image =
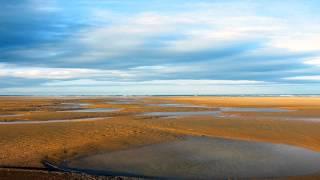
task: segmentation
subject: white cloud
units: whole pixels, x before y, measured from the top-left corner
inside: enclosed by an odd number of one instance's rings
[[[56,81],[47,82],[42,85],[46,86],[99,86],[122,86],[126,87],[127,86],[148,85],[153,85],[157,86],[157,85],[161,86],[165,85],[182,86],[196,86],[219,85],[259,85],[268,83],[263,81],[241,80],[192,80],[188,79],[184,80],[161,80],[139,81],[101,81],[89,79],[80,79],[76,80]]]
[[[285,33],[281,32],[281,33],[272,37],[272,41],[270,41],[270,45],[273,47],[283,49],[287,49],[288,51],[295,52],[301,52],[316,51],[320,51],[320,33],[314,33],[320,31],[320,26],[312,31],[312,29],[308,29],[298,33],[292,33],[289,29],[294,27],[288,27],[287,33]],[[313,25],[308,25],[311,26],[315,26]]]
[[[208,48],[220,47],[229,43],[235,43],[240,41],[259,40],[263,39],[265,48],[270,49],[279,49],[283,51],[297,52],[320,51],[320,36],[318,32],[320,31],[320,26],[306,23],[300,26],[294,22],[281,18],[258,15],[252,12],[239,14],[239,16],[232,16],[222,12],[209,11],[209,6],[207,10],[190,12],[178,12],[165,14],[154,12],[145,12],[133,15],[129,17],[122,17],[118,14],[114,15],[119,19],[113,19],[108,11],[106,16],[98,16],[101,18],[108,18],[112,22],[105,26],[94,27],[75,36],[79,38],[78,43],[85,47],[90,47],[89,55],[79,58],[93,60],[89,57],[100,59],[106,59],[129,53],[140,48],[144,48],[146,42],[153,43],[151,38],[167,34],[181,36],[181,38],[167,40],[163,40],[161,45],[156,48],[165,52],[169,51],[196,51]],[[305,26],[311,27],[306,30]]]
[[[289,77],[283,78],[286,80],[295,80],[310,81],[320,81],[320,75],[315,75],[313,76],[301,76]]]
[[[140,66],[132,68],[129,69],[130,72],[140,76],[145,76],[159,74],[163,74],[180,73],[185,73],[198,72],[203,71],[203,68],[201,67],[189,66],[185,65],[181,65],[177,66],[173,64],[166,64],[164,65],[143,66]]]
[[[284,28],[285,24],[275,18],[263,17],[248,16],[232,17],[226,16],[222,18],[215,18],[215,14],[200,14],[200,16],[204,16],[208,19],[199,26],[201,28],[193,28],[186,30],[183,32],[186,36],[186,38],[180,40],[174,41],[169,42],[167,48],[172,50],[179,51],[195,51],[208,48],[219,47],[229,43],[236,43],[240,41],[246,41],[264,39],[271,36],[275,32],[280,30]],[[190,18],[197,17],[197,14],[189,14]]]
[[[11,77],[31,79],[62,79],[85,78],[93,77],[114,78],[129,78],[133,76],[135,76],[121,71],[115,70],[99,70],[95,69],[75,68],[55,68],[37,67],[17,66],[9,64],[0,64],[0,77]]]
[[[14,64],[10,64],[0,63],[0,77],[12,77],[30,79],[77,79],[90,78],[95,79],[99,78],[108,79],[116,79],[121,81],[126,80],[132,80],[140,78],[143,78],[160,75],[165,75],[179,73],[189,73],[193,72],[202,71],[202,67],[178,66],[171,65],[169,64],[165,65],[145,66],[139,66],[134,68],[130,68],[126,70],[105,70],[99,69],[77,68],[59,68],[39,67],[19,66]]]
[[[320,57],[318,58],[308,59],[303,62],[306,64],[311,65],[320,66]]]
[[[71,47],[81,47],[85,52],[72,57],[64,58],[64,60],[79,62],[108,61],[121,56],[125,56],[135,51],[147,48],[151,48],[164,53],[174,51],[196,51],[204,49],[224,46],[225,44],[251,40],[264,37],[280,30],[284,29],[285,24],[281,21],[275,18],[260,16],[248,15],[236,17],[230,16],[225,16],[222,18],[214,12],[210,12],[206,11],[202,12],[197,11],[193,12],[177,12],[168,14],[153,12],[145,12],[134,14],[128,17],[114,13],[108,11],[104,13],[98,10],[94,15],[101,22],[108,22],[107,25],[94,26],[84,30],[74,35],[64,44]],[[162,42],[157,45],[158,41],[154,41],[154,37]],[[161,36],[168,36],[168,39],[161,39]],[[180,36],[176,40],[174,36]],[[169,39],[171,35],[174,39]]]
[[[128,53],[135,50],[139,49],[145,42],[148,38],[156,36],[173,30],[175,26],[169,24],[164,20],[162,16],[153,14],[146,13],[142,13],[130,18],[122,18],[125,20],[108,25],[90,28],[75,35],[76,39],[69,39],[70,43],[74,43],[82,47],[86,47],[87,49],[86,55],[79,58],[89,61],[92,61],[92,58],[99,59],[106,59],[111,58]],[[75,58],[76,62],[80,60]]]
[[[197,5],[192,10],[169,12],[141,12],[134,14],[123,14],[110,11],[96,11],[93,18],[97,19],[100,23],[77,32],[64,42],[60,44],[54,44],[53,48],[47,47],[14,51],[13,54],[32,59],[49,59],[59,63],[66,62],[75,66],[83,62],[98,66],[101,61],[105,67],[109,66],[108,61],[112,61],[112,65],[121,67],[122,63],[126,64],[125,60],[117,57],[128,57],[138,62],[129,62],[129,70],[105,70],[97,69],[23,67],[9,66],[0,68],[0,76],[17,77],[35,79],[64,79],[107,78],[118,78],[118,80],[135,79],[146,77],[153,78],[159,75],[209,71],[205,65],[194,65],[202,60],[194,59],[192,63],[185,65],[175,65],[175,55],[179,55],[185,52],[199,51],[209,48],[223,49],[225,45],[245,41],[258,41],[263,40],[262,48],[252,48],[250,52],[257,56],[263,54],[287,51],[298,52],[320,51],[320,37],[320,27],[314,24],[305,23],[303,27],[287,19],[257,13],[255,8],[245,7],[247,11],[235,6],[230,9],[237,9],[236,15],[227,11],[225,7],[220,9],[216,5],[210,6],[202,4],[200,9]],[[320,66],[320,59],[302,60],[300,62],[315,66]],[[218,63],[216,68],[223,69],[228,69],[228,63]],[[210,82],[218,84],[227,82],[214,80]],[[254,66],[243,61],[244,66],[250,67]],[[289,60],[279,60],[279,65]],[[140,56],[138,52],[142,49],[144,54]],[[167,64],[171,57],[172,57],[172,64]],[[175,83],[187,83],[192,81],[185,82],[181,81]],[[237,80],[231,83],[239,83]],[[154,64],[152,58],[156,59]],[[179,62],[183,61],[182,56]],[[191,82],[199,83],[204,81]],[[150,55],[150,60],[146,58]],[[147,53],[150,48],[150,54]],[[179,78],[183,76],[175,76]]]
[[[159,85],[163,84],[182,85],[243,85],[256,84],[260,84],[267,83],[262,81],[246,80],[195,80],[185,79],[181,80],[180,79],[176,80],[161,80],[145,81],[141,83],[152,84],[159,84]]]

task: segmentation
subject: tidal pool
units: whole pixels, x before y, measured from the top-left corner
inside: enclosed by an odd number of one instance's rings
[[[87,156],[66,162],[64,166],[73,170],[78,170],[86,172],[109,175],[123,175],[160,178],[169,179],[206,179],[236,177],[237,178],[247,178],[280,177],[306,175],[320,172],[320,153],[302,148],[286,145],[222,139],[218,138],[196,137],[189,137],[184,140],[160,144],[146,146],[138,148],[113,152]]]
[[[92,108],[88,109],[80,109],[74,110],[62,111],[65,112],[113,112],[123,110],[120,108]]]
[[[209,107],[199,105],[185,104],[169,103],[165,103],[167,104],[148,104],[148,106],[152,106],[167,107],[174,107],[189,108],[207,108]]]
[[[142,115],[147,116],[155,116],[164,117],[173,118],[177,117],[194,116],[208,116],[206,115],[212,116],[219,117],[221,116],[219,111],[190,111],[186,112],[153,112],[145,113]]]
[[[287,109],[273,108],[249,108],[233,107],[224,107],[219,109],[221,110],[219,111],[226,112],[289,112],[292,111]]]
[[[104,117],[100,118],[86,118],[74,119],[58,120],[54,120],[38,121],[7,121],[0,121],[0,125],[11,125],[28,124],[42,124],[57,123],[74,122],[80,122],[91,121],[104,120],[111,117]]]
[[[118,105],[125,104],[134,104],[134,102],[126,101],[116,102],[118,101],[114,101],[112,102],[108,102],[105,104],[120,104]]]
[[[93,105],[89,103],[62,103],[59,105],[63,105],[60,107],[63,109],[69,110],[76,109],[84,108],[82,107]]]
[[[79,107],[80,105],[80,107],[92,105],[91,103],[61,103],[61,105],[68,106],[75,106]]]
[[[133,100],[118,100],[120,101],[116,101],[106,102],[106,104],[134,104],[139,103],[137,101]]]
[[[264,116],[259,116],[259,118],[261,118],[268,119],[268,118],[276,120],[289,121],[300,121],[311,122],[318,123],[320,122],[320,118],[314,117],[296,117],[288,116],[284,117],[278,116],[270,116],[272,117]]]
[[[231,115],[223,114],[223,112],[268,112],[272,113],[277,112],[287,112],[291,111],[291,110],[276,108],[243,108],[225,107],[221,107],[223,108],[218,108],[218,110],[212,111],[194,111],[174,112],[151,112],[145,113],[142,115],[147,116],[157,116],[162,117],[173,118],[189,116],[193,116],[210,115],[217,117],[234,117],[234,115]],[[159,104],[159,106],[176,107],[186,107],[188,106],[177,106],[181,104]],[[194,106],[190,105],[190,106],[187,107],[199,107],[201,106]],[[205,108],[204,106],[201,108]]]
[[[114,99],[105,103],[109,104],[133,104],[138,103],[138,99]]]

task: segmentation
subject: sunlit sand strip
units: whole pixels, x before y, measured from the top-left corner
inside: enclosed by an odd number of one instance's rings
[[[74,122],[78,122],[95,121],[108,119],[111,117],[103,117],[101,118],[90,118],[76,119],[60,120],[54,120],[38,121],[18,121],[4,122],[0,122],[0,125],[11,125],[28,124],[40,124],[57,123]]]

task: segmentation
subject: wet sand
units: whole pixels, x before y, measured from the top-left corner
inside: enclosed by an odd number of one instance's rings
[[[90,154],[97,154],[115,152],[122,150],[130,150],[148,145],[174,142],[186,136],[199,136],[216,137],[255,142],[275,143],[305,148],[313,151],[320,152],[320,124],[316,121],[306,121],[307,117],[315,120],[320,117],[320,98],[310,97],[301,97],[297,98],[287,97],[276,98],[220,97],[164,97],[124,98],[110,97],[64,97],[60,98],[52,97],[0,97],[0,115],[23,114],[23,116],[16,116],[0,117],[0,121],[4,122],[23,121],[36,121],[67,120],[87,118],[111,117],[105,121],[58,122],[35,124],[18,124],[14,125],[0,124],[0,166],[25,167],[43,167],[41,161],[45,158],[57,163],[67,160],[75,159]],[[266,108],[285,110],[279,112],[229,111],[222,112],[223,118],[210,115],[192,116],[185,116],[181,118],[163,118],[153,115],[144,117],[144,113],[165,112],[193,112],[208,111],[207,106],[214,111],[223,108]],[[58,112],[62,110],[72,110],[75,107],[63,107],[63,103],[83,103],[87,105],[79,109],[87,108],[91,109],[100,108],[119,108],[123,110],[112,112]],[[190,104],[197,107],[149,106],[146,104]],[[311,175],[302,177],[314,178],[319,176]]]
[[[262,143],[214,138],[198,137],[187,137],[185,139],[173,142],[146,146],[128,150],[92,155],[76,159],[66,163],[67,167],[80,170],[86,172],[92,172],[97,171],[101,173],[119,175],[128,174],[132,176],[144,176],[157,178],[174,179],[204,179],[247,178],[285,177],[292,176],[298,176],[320,172],[320,153],[292,146],[267,143]]]
[[[20,179],[27,180],[89,180],[121,180],[132,179],[134,178],[130,178],[121,176],[115,177],[117,176],[97,176],[85,174],[77,173],[70,173],[54,171],[49,171],[45,169],[30,169],[10,168],[0,168],[0,179],[3,180],[22,180]]]

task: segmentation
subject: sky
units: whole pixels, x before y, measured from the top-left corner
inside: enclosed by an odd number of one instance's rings
[[[223,0],[67,0],[12,0],[0,2],[0,95],[115,95],[202,94],[320,94],[320,2],[316,0]]]

